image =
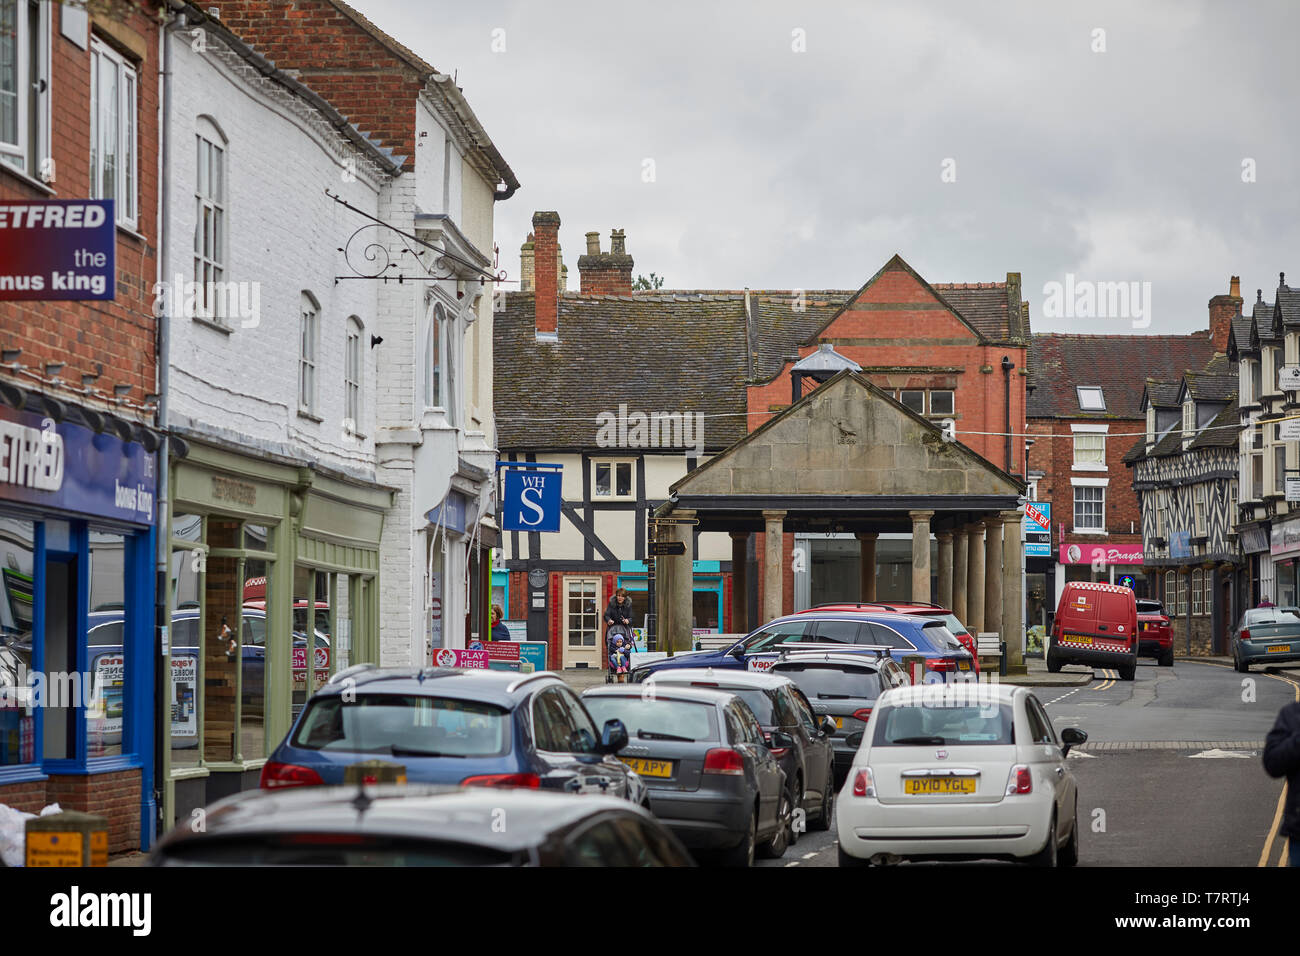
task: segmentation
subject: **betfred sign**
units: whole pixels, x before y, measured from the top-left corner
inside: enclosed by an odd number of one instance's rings
[[[1144,554],[1140,545],[1131,545],[1111,546],[1077,543],[1062,543],[1059,550],[1059,561],[1063,564],[1077,565],[1082,564],[1104,567],[1112,565],[1140,565],[1144,563]]]
[[[113,200],[0,200],[0,300],[112,300],[115,296],[115,269],[116,234]]]

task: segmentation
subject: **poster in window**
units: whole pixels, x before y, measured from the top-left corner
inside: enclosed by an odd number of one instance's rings
[[[171,659],[171,732],[173,739],[190,740],[197,741],[196,687],[197,682],[198,660],[195,655],[174,655]]]

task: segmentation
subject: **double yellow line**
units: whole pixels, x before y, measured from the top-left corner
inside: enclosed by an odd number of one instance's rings
[[[1278,839],[1288,788],[1285,782],[1279,796],[1274,818],[1257,865],[1262,868],[1272,865],[1270,861],[1275,841],[1281,846],[1281,852],[1275,866],[1282,867],[1288,866],[1289,850],[1289,842],[1287,838]],[[1300,703],[1300,683],[1290,679],[1271,674],[1264,675],[1291,685],[1294,689],[1296,701]]]
[[[1102,691],[1108,689],[1114,685],[1119,676],[1118,671],[1110,669],[1103,669],[1101,672],[1103,679],[1101,683],[1091,687],[1092,691]]]

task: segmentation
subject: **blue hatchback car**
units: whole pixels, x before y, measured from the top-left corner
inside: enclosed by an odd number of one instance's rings
[[[383,668],[365,664],[339,672],[309,700],[284,741],[273,751],[263,769],[260,782],[264,789],[343,783],[347,766],[374,758],[403,765],[409,782],[533,788],[575,793],[603,793],[648,806],[649,796],[643,780],[614,754],[628,745],[628,732],[619,720],[609,720],[599,730],[577,695],[555,673],[524,675],[514,672],[452,668]]]
[[[928,681],[932,673],[943,681],[953,674],[974,677],[972,657],[941,619],[899,613],[829,610],[824,612],[805,612],[776,619],[764,625],[729,647],[721,650],[679,653],[672,657],[639,665],[631,671],[633,681],[643,681],[654,673],[679,668],[715,668],[766,671],[781,655],[782,651],[829,645],[836,651],[858,648],[888,655],[896,659],[910,655],[924,658]]]

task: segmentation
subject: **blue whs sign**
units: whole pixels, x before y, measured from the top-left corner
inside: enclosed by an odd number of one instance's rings
[[[505,470],[502,515],[502,529],[506,531],[555,532],[560,531],[562,470]]]

